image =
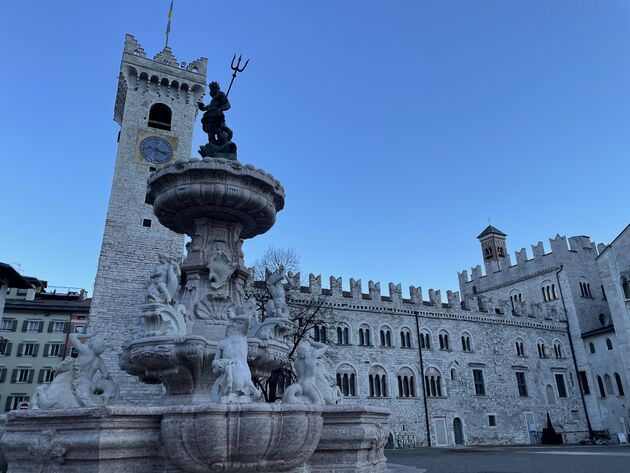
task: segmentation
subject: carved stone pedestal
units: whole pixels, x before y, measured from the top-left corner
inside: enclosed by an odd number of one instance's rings
[[[322,433],[319,444],[309,462],[313,473],[381,473],[387,471],[384,449],[389,433],[389,419],[390,411],[382,408],[341,405],[324,407],[322,416],[324,421]]]

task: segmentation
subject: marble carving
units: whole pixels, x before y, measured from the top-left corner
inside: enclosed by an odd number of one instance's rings
[[[292,404],[334,405],[340,402],[342,396],[338,386],[334,385],[332,378],[325,368],[322,359],[327,349],[326,344],[309,339],[300,342],[296,352],[296,358],[293,364],[297,378],[297,382],[288,387],[283,398],[283,403]]]
[[[63,409],[81,407],[94,407],[114,403],[118,398],[118,385],[112,380],[103,360],[100,356],[106,348],[105,342],[101,336],[73,333],[68,336],[73,346],[78,352],[77,358],[67,358],[55,368],[56,375],[51,383],[38,386],[33,397],[31,404],[31,409]],[[82,340],[88,340],[84,344]]]

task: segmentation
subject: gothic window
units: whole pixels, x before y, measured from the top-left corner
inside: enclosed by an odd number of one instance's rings
[[[405,328],[401,330],[400,335],[400,343],[402,348],[412,348],[411,339],[411,333],[409,329]]]
[[[613,385],[612,384],[611,377],[607,374],[605,374],[604,379],[604,380],[606,391],[607,394],[611,394],[614,395]]]
[[[423,349],[431,349],[431,343],[430,334],[426,331],[422,331],[420,334],[420,347]]]
[[[619,374],[615,372],[614,375],[615,380],[617,387],[619,397],[620,396],[624,396],[624,391],[621,378]]]
[[[383,367],[375,366],[370,369],[368,378],[369,384],[369,397],[388,397],[387,382],[387,375]]]
[[[601,398],[605,398],[606,396],[606,391],[605,391],[603,382],[601,376],[598,375],[597,378],[598,386]]]
[[[606,318],[605,314],[599,314],[598,319],[601,326],[605,326],[606,324]]]
[[[485,251],[485,258],[487,259],[491,259],[493,256],[492,248],[489,246],[487,246],[484,251]]]
[[[596,354],[596,350],[594,345],[591,341],[589,344],[590,353],[594,354],[595,352]]]
[[[321,343],[326,343],[327,339],[327,330],[325,325],[315,325],[313,328],[313,339],[316,341],[323,342]]]
[[[608,350],[613,350],[613,346],[612,342],[610,338],[607,338],[606,341],[606,345]]]
[[[391,329],[388,328],[390,327],[382,327],[380,330],[380,345],[383,346],[391,347],[392,346],[391,337]]]
[[[427,397],[442,397],[441,373],[435,368],[428,368],[425,373],[425,392]]]
[[[415,397],[415,378],[413,372],[408,368],[403,368],[397,376],[398,388],[398,397]]]
[[[519,303],[522,302],[522,294],[520,293],[513,293],[510,296],[510,300],[512,309],[514,312],[517,308]]]
[[[362,346],[371,346],[371,342],[370,329],[368,326],[364,325],[359,328],[359,344]]]
[[[517,339],[515,343],[516,353],[518,357],[523,357],[525,356],[524,351],[524,343],[521,339]]]
[[[151,106],[149,114],[148,125],[150,127],[156,128],[169,131],[171,130],[172,112],[170,108],[166,105],[162,103],[156,103]]]
[[[546,358],[545,346],[544,341],[540,340],[537,343],[538,354],[539,358]]]
[[[548,280],[541,283],[543,284],[541,288],[542,293],[543,297],[543,301],[546,302],[559,299],[558,297],[555,284]]]
[[[554,352],[555,358],[562,358],[563,356],[562,351],[562,347],[559,341],[554,341],[553,348],[554,346]]]
[[[467,333],[465,333],[461,336],[461,340],[462,350],[465,352],[472,352],[471,336]]]
[[[450,348],[449,340],[449,336],[447,332],[443,331],[439,334],[439,344],[440,350],[449,350]]]
[[[336,374],[336,383],[339,388],[344,396],[357,396],[356,387],[356,374],[354,370],[349,364],[343,364],[338,367]]]
[[[581,294],[582,297],[592,298],[591,290],[590,287],[590,283],[586,282],[579,282]]]
[[[499,257],[504,257],[504,250],[502,246],[498,246],[497,251]]]
[[[479,369],[473,369],[473,379],[474,383],[475,395],[480,396],[485,396],[486,392],[485,389],[485,385],[483,373],[483,370]]]
[[[346,326],[339,326],[336,331],[337,333],[337,344],[340,345],[348,345],[350,344],[349,339],[349,328]]]

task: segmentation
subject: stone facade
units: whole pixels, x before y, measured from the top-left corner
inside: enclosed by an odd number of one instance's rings
[[[90,316],[91,330],[102,334],[112,349],[107,352],[106,363],[120,385],[122,398],[130,402],[139,402],[151,398],[160,392],[158,388],[139,384],[118,369],[118,353],[123,342],[129,340],[140,324],[140,311],[146,292],[146,286],[151,270],[157,262],[158,254],[180,259],[184,248],[184,238],[159,224],[152,211],[152,206],[145,202],[148,176],[159,166],[144,158],[140,152],[140,143],[143,138],[154,136],[167,141],[174,151],[170,161],[191,157],[191,142],[197,114],[196,102],[202,98],[205,88],[207,60],[203,57],[187,65],[179,64],[168,47],[151,59],[147,57],[145,51],[131,35],[126,36],[113,118],[121,126],[112,187],[95,284]],[[152,120],[151,113],[155,104],[166,105],[171,112]]]
[[[597,247],[587,236],[576,236],[568,238],[558,235],[550,241],[551,252],[546,252],[542,242],[532,246],[533,257],[529,259],[525,249],[516,252],[516,263],[512,265],[506,249],[500,266],[488,264],[487,260],[497,259],[497,255],[483,255],[486,262],[486,274],[483,274],[480,266],[473,268],[471,278],[466,271],[459,273],[460,289],[464,300],[488,309],[499,306],[514,314],[527,313],[538,313],[545,319],[557,319],[566,321],[570,338],[570,353],[574,360],[582,385],[581,394],[587,413],[590,426],[593,430],[608,430],[612,433],[620,431],[619,415],[626,398],[614,402],[615,409],[603,407],[597,379],[599,367],[609,365],[610,355],[607,349],[591,351],[590,344],[599,342],[591,339],[608,332],[614,332],[607,296],[597,261],[599,252]],[[621,350],[617,349],[612,356],[618,358]],[[621,380],[622,386],[628,386],[625,378]],[[608,393],[621,398],[618,392]]]
[[[326,339],[331,344],[330,371],[336,373],[340,388],[347,393],[343,402],[352,405],[386,407],[392,410],[390,446],[410,447],[430,444],[436,446],[528,443],[536,441],[549,413],[557,429],[566,432],[565,441],[575,441],[589,436],[570,348],[566,321],[559,316],[547,318],[540,314],[515,314],[498,310],[482,310],[462,304],[457,293],[448,292],[448,303],[442,303],[439,291],[429,290],[429,300],[423,300],[421,288],[410,287],[410,299],[403,298],[400,285],[390,284],[388,297],[380,295],[380,284],[369,281],[369,294],[363,294],[360,281],[350,280],[350,291],[343,290],[341,278],[330,277],[330,288],[321,288],[321,278],[311,275],[309,286],[291,290],[293,300],[320,297],[330,312],[326,329]],[[474,369],[482,373],[484,387],[475,388]],[[540,357],[537,346],[539,340],[544,341],[545,349]],[[519,393],[517,372],[525,384]],[[322,338],[321,326],[316,336]],[[537,433],[530,437],[530,427]],[[554,342],[560,351],[554,352]]]

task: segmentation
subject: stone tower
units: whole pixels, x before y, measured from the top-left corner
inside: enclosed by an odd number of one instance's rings
[[[510,265],[510,260],[506,245],[506,239],[507,235],[491,225],[490,225],[478,235],[481,246],[485,266],[486,274],[498,271]]]
[[[109,350],[105,353],[108,366],[120,384],[122,397],[131,401],[140,401],[155,394],[118,368],[118,356],[122,342],[130,339],[140,323],[139,312],[145,297],[147,281],[159,253],[169,256],[182,257],[184,243],[183,237],[161,226],[153,214],[151,205],[145,202],[148,176],[160,165],[191,156],[191,142],[197,114],[196,102],[201,99],[205,91],[207,58],[200,58],[187,65],[178,63],[168,46],[152,59],[148,58],[144,50],[132,35],[126,35],[114,111],[114,119],[120,126],[117,157],[90,313],[90,330],[102,334],[108,342]]]

